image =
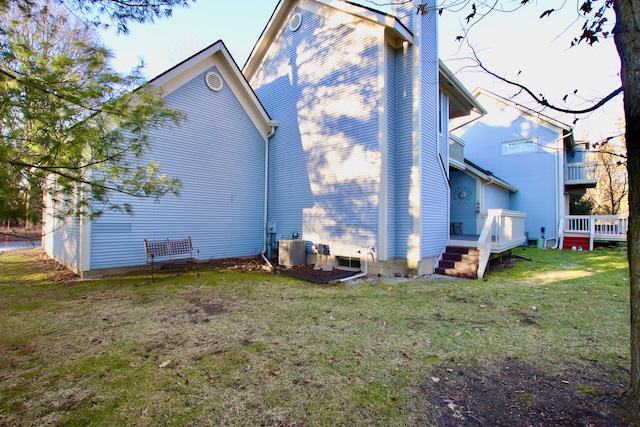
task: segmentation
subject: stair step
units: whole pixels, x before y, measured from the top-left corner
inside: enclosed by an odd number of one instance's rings
[[[456,270],[461,271],[476,272],[476,274],[478,269],[478,265],[477,263],[457,262],[456,262],[453,268]]]
[[[475,248],[452,246],[447,246],[438,265],[434,271],[437,274],[448,275],[448,276],[472,279],[476,280],[479,262],[479,251]]]
[[[445,252],[442,258],[443,260],[452,261],[478,262],[479,258],[479,255],[473,254],[465,254],[453,253]]]
[[[459,271],[472,272],[477,272],[478,268],[478,264],[476,263],[457,262],[447,261],[440,261],[438,265],[439,268],[450,269],[454,269]]]
[[[445,251],[445,252],[449,253],[470,254],[479,254],[479,253],[478,249],[474,248],[467,247],[451,246],[446,246]]]
[[[442,259],[442,260],[439,261],[438,266],[438,267],[443,268],[454,268],[455,266],[456,261]]]
[[[456,277],[472,279],[477,279],[477,272],[469,272],[461,271],[454,269],[437,267],[435,270],[435,273],[438,274]]]

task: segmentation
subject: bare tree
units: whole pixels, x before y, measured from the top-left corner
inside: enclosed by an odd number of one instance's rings
[[[610,215],[616,215],[620,213],[628,213],[628,181],[626,160],[626,153],[624,140],[619,138],[611,138],[592,144],[593,152],[598,162],[597,185],[595,188],[588,189],[582,200],[591,203],[593,214]]]

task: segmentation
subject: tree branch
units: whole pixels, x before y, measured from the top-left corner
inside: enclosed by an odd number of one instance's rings
[[[558,107],[548,102],[544,97],[540,97],[536,95],[527,87],[519,83],[510,80],[495,73],[484,66],[478,57],[474,49],[472,48],[473,55],[478,66],[485,72],[503,82],[519,88],[533,98],[537,103],[550,109],[558,112],[572,114],[585,114],[596,110],[624,91],[622,86],[616,89],[598,102],[587,108],[583,109],[569,109]]]

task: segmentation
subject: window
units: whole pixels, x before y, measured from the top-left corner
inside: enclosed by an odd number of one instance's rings
[[[338,265],[342,267],[361,268],[361,258],[347,257],[339,256],[341,257],[337,257]]]
[[[537,141],[534,139],[523,139],[521,140],[502,142],[502,154],[505,155],[518,154],[522,153],[537,152]]]
[[[448,116],[448,98],[444,93],[440,92],[439,102],[438,127],[439,133],[442,134],[444,130],[447,126]]]

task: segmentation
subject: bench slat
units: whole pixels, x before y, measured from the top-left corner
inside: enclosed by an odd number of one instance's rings
[[[147,262],[147,271],[150,263],[151,265],[152,281],[153,279],[153,274],[154,260],[159,257],[168,257],[171,262],[172,255],[180,255],[189,254],[190,259],[194,259],[192,242],[190,236],[185,239],[181,239],[173,240],[169,239],[158,241],[152,241],[144,240],[145,251]],[[199,250],[196,250],[196,255],[195,259],[197,268],[199,260]]]

